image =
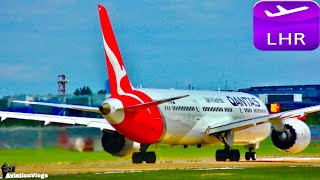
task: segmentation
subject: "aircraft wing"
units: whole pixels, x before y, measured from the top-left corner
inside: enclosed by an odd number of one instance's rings
[[[299,109],[282,112],[273,114],[255,117],[251,118],[247,118],[235,120],[232,120],[225,122],[209,126],[207,129],[206,134],[214,134],[227,131],[229,130],[236,131],[244,129],[261,124],[269,122],[271,122],[274,126],[281,125],[283,119],[290,118],[299,117],[297,116],[305,115],[317,112],[320,112],[320,105],[315,105],[317,106],[313,106]]]
[[[101,118],[91,118],[81,117],[63,116],[59,116],[43,114],[22,113],[16,112],[12,112],[0,111],[0,115],[1,121],[3,121],[8,118],[21,119],[25,120],[29,120],[44,121],[46,125],[52,122],[59,123],[67,124],[71,124],[75,125],[76,124],[83,125],[89,127],[100,128],[101,130],[105,129],[110,130],[116,131],[115,130],[105,119]]]

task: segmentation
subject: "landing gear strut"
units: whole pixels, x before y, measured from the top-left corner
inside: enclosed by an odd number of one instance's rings
[[[252,147],[247,148],[250,149],[248,150],[250,151],[245,153],[245,158],[247,161],[252,160],[256,160],[257,158],[257,156],[255,152],[253,152],[254,148]]]
[[[134,152],[132,155],[132,163],[137,164],[141,164],[144,160],[147,163],[155,163],[156,161],[156,156],[155,152],[147,152],[147,150],[150,145],[146,145],[142,144],[141,143],[140,152]]]
[[[239,161],[240,159],[240,154],[239,150],[235,149],[234,150],[230,150],[230,146],[226,145],[225,144],[225,149],[223,150],[217,150],[216,153],[216,161],[226,161],[228,159],[231,161]]]
[[[239,161],[240,159],[240,154],[239,150],[235,149],[231,150],[230,148],[233,143],[234,137],[234,133],[231,131],[226,131],[215,135],[217,138],[218,139],[225,145],[225,149],[223,150],[217,150],[216,153],[216,161],[225,161],[228,159],[231,161]]]

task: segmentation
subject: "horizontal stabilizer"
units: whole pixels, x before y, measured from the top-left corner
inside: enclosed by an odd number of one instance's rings
[[[7,118],[14,119],[33,120],[38,121],[43,121],[44,125],[48,125],[50,123],[58,123],[74,125],[83,125],[89,127],[98,128],[102,130],[110,130],[115,131],[115,129],[103,118],[91,118],[83,117],[65,116],[61,116],[42,114],[34,114],[28,113],[12,112],[0,111],[0,115],[1,121],[3,121]]]
[[[78,105],[61,104],[51,103],[38,102],[22,101],[12,101],[15,103],[27,104],[34,105],[38,105],[54,107],[61,108],[73,109],[78,110],[91,112],[100,113],[99,109],[98,107],[94,107]]]
[[[184,98],[190,96],[188,95],[182,95],[184,96],[179,96],[165,99],[149,102],[140,104],[127,107],[121,108],[126,111],[133,112],[137,110],[147,108],[158,105],[164,103],[179,99]]]

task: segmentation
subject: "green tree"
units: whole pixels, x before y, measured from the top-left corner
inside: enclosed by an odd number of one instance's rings
[[[97,94],[106,94],[106,90],[101,89],[101,90],[98,91]]]
[[[89,95],[93,94],[91,89],[87,86],[85,86],[81,88],[77,88],[73,94],[76,95]]]
[[[74,92],[73,94],[77,96],[81,94],[79,93],[81,93],[79,88],[77,88]]]

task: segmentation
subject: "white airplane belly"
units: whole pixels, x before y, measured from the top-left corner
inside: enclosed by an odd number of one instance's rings
[[[205,135],[205,130],[206,124],[210,123],[203,120],[195,124],[192,122],[186,123],[189,121],[182,120],[180,121],[175,118],[173,119],[166,118],[167,127],[165,135],[161,141],[161,143],[178,145],[209,144],[214,144],[212,145],[223,144],[214,136]],[[256,126],[241,130],[235,132],[234,137],[234,145],[239,145],[254,144],[258,142],[262,141],[268,137],[270,133],[271,129],[271,123],[265,123]]]
[[[177,115],[167,115],[164,117],[165,121],[165,134],[161,141],[159,142],[166,144],[179,144],[179,141],[185,137],[192,129],[194,125],[194,122],[189,119],[188,119],[185,117]]]
[[[271,130],[271,125],[268,121],[268,123],[261,124],[256,126],[238,131],[235,132],[234,141],[234,145],[239,145],[254,144],[258,142],[262,141],[267,138],[270,134]]]

